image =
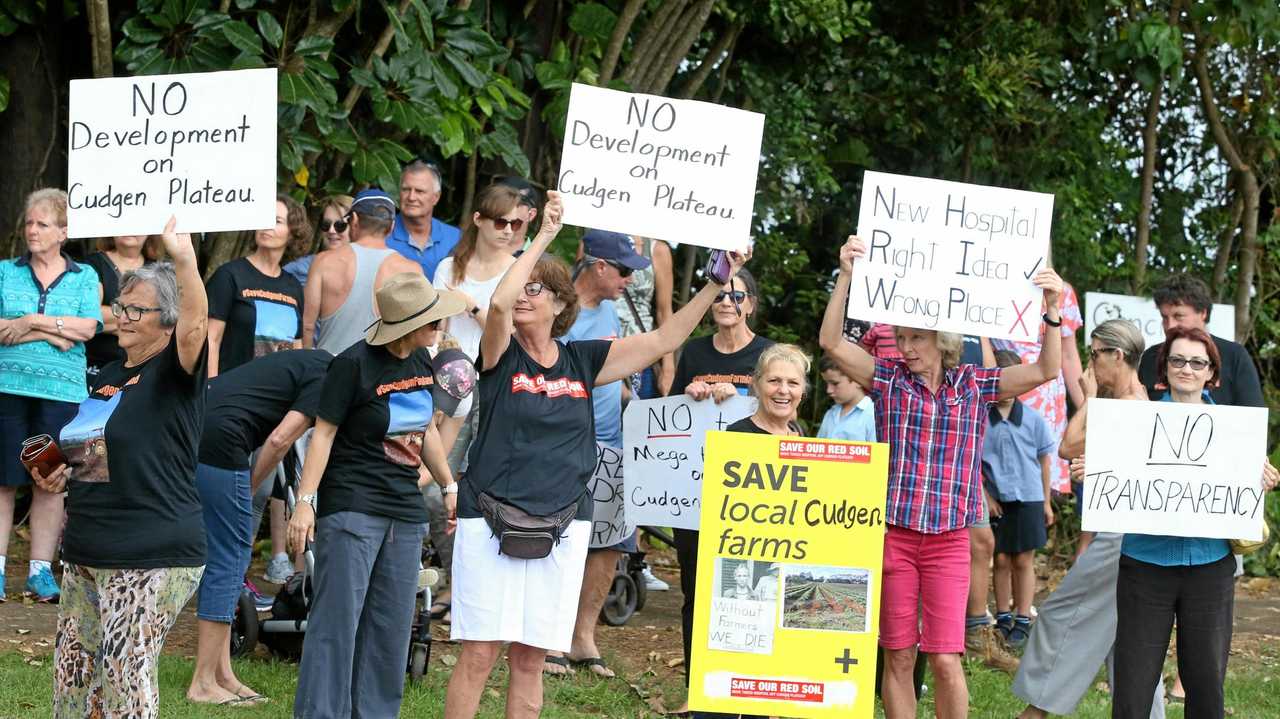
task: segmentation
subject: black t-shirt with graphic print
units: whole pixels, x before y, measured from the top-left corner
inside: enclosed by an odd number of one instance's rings
[[[416,350],[405,359],[398,358],[382,346],[370,345],[362,339],[333,359],[325,376],[317,417],[339,426],[318,492],[319,517],[347,510],[410,522],[428,522],[424,500],[417,486],[424,433],[434,411],[431,389],[435,381],[430,356],[425,348]]]
[[[204,429],[199,448],[199,463],[229,470],[250,469],[250,454],[262,445],[288,412],[295,410],[310,418],[316,416],[327,369],[334,356],[323,350],[289,350],[266,356],[222,374],[210,381],[207,397]]]
[[[293,276],[283,270],[277,278],[262,274],[246,257],[227,262],[218,268],[208,283],[209,317],[226,323],[219,350],[218,373],[226,372],[259,357],[281,350],[290,349],[302,335],[303,288]]]
[[[169,345],[155,356],[135,368],[116,361],[102,368],[75,418],[60,430],[59,445],[70,467],[63,555],[66,562],[94,568],[119,569],[148,569],[205,564],[206,546],[201,501],[194,484],[198,445],[204,417],[207,350],[202,351],[194,371],[188,374],[179,363],[176,340],[171,339]]]
[[[557,341],[560,356],[552,367],[540,367],[513,338],[495,366],[480,374],[479,391],[480,423],[470,451],[468,471],[459,492],[458,518],[479,518],[478,495],[483,492],[534,515],[545,516],[578,503],[577,519],[591,520],[592,504],[586,489],[595,467],[597,453],[592,398],[595,380],[606,360],[612,342],[605,340]]]
[[[749,388],[756,363],[761,353],[775,342],[757,334],[743,349],[730,353],[723,353],[716,349],[711,335],[690,339],[684,344],[668,396],[673,396],[684,393],[688,384],[698,381],[714,384],[724,382],[736,385],[740,394],[745,394]]]

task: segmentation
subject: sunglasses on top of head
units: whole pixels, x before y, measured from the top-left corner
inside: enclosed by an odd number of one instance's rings
[[[484,216],[492,222],[496,230],[503,231],[509,224],[513,232],[517,232],[523,227],[525,220],[519,218],[511,220],[499,217],[490,217]]]

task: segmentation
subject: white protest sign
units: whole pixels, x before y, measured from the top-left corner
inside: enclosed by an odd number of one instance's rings
[[[622,452],[621,448],[611,447],[597,442],[597,460],[594,473],[588,485],[588,490],[593,500],[593,520],[589,547],[594,548],[610,547],[628,538],[634,533],[635,525],[626,518],[623,497],[624,490]]]
[[[695,401],[685,394],[670,397],[630,402],[625,410],[623,422],[624,452],[627,478],[626,505],[627,520],[633,525],[670,527],[695,530],[699,528],[706,431],[723,429],[756,411],[756,399],[743,396],[733,396],[718,405],[712,400]]]
[[[170,216],[177,216],[179,232],[200,232],[264,229],[275,225],[277,169],[277,69],[254,69],[236,71],[78,80],[70,82],[68,166],[68,237],[77,238],[160,233]]]
[[[581,84],[572,85],[558,183],[564,205],[564,221],[570,224],[725,250],[740,250],[748,247],[764,119],[764,115],[710,103],[623,92]]]
[[[1038,340],[1043,293],[1030,280],[1045,265],[1050,239],[1053,195],[867,171],[864,177],[857,232],[867,247],[867,256],[856,263],[848,306],[848,317],[903,326],[1014,340]]]
[[[1089,401],[1086,447],[1083,530],[1092,531],[1213,538],[1259,540],[1262,534],[1264,493],[1260,484],[1266,447],[1267,409],[1261,408],[1169,402],[1093,399]]]
[[[1161,317],[1154,301],[1150,298],[1095,292],[1088,292],[1085,296],[1085,329],[1087,338],[1096,326],[1112,319],[1124,319],[1134,324],[1143,335],[1147,348],[1164,342],[1165,335]],[[1207,328],[1212,335],[1234,341],[1235,309],[1233,305],[1213,304]]]

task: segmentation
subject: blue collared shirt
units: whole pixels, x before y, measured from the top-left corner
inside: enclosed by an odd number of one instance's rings
[[[990,405],[988,418],[989,424],[983,443],[983,472],[989,483],[988,488],[994,487],[997,498],[1003,502],[1042,502],[1045,498],[1041,457],[1056,453],[1058,441],[1054,438],[1045,419],[1033,409],[1015,399],[1007,419],[1001,414],[997,404]]]
[[[92,318],[98,322],[98,332],[102,329],[98,275],[91,266],[78,264],[64,253],[66,270],[46,287],[40,285],[30,264],[30,254],[0,262],[0,319],[14,319],[30,314]],[[83,342],[77,342],[67,351],[61,351],[46,341],[41,340],[0,347],[0,393],[79,403],[87,397],[85,348]]]
[[[1230,545],[1226,539],[1214,538],[1194,538],[1158,535],[1126,534],[1122,541],[1122,554],[1136,560],[1161,566],[1195,566],[1213,563],[1230,553]],[[1203,394],[1203,401],[1207,404],[1214,404],[1210,393],[1206,390]],[[1173,401],[1170,394],[1166,393],[1159,401]]]
[[[605,385],[593,387],[592,395],[596,441],[612,447],[622,447],[622,381],[616,381]],[[574,323],[562,339],[566,342],[585,340],[617,340],[622,332],[613,300],[602,300],[595,308],[581,307]]]
[[[820,426],[817,436],[822,438],[869,442],[876,442],[874,414],[874,404],[869,396],[865,396],[846,414],[839,403],[834,404],[825,414]]]
[[[392,232],[386,241],[387,247],[395,250],[403,256],[418,263],[429,280],[435,276],[436,269],[440,261],[451,253],[460,240],[461,232],[459,228],[432,217],[430,243],[422,250],[412,243],[409,232],[403,223],[401,215],[397,215]]]

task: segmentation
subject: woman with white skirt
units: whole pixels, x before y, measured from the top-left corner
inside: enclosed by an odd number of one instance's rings
[[[596,452],[591,398],[594,387],[622,380],[680,347],[709,308],[720,285],[710,284],[659,329],[618,340],[558,341],[577,316],[577,300],[568,266],[558,258],[542,256],[560,230],[562,206],[558,193],[550,192],[541,229],[528,250],[509,268],[491,297],[480,345],[479,428],[471,447],[468,472],[460,488],[453,562],[452,638],[463,645],[447,690],[445,719],[474,718],[487,679],[506,642],[510,676],[506,717],[538,717],[542,703],[542,667],[547,650],[569,651],[589,540],[592,503],[586,488],[595,466]],[[736,273],[749,256],[733,254],[731,274]]]

